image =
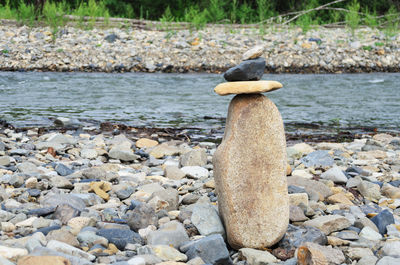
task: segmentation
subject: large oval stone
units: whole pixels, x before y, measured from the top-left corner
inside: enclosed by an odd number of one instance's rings
[[[235,96],[231,102],[229,108],[224,137],[213,158],[214,174],[218,196],[219,212],[224,222],[227,234],[228,242],[233,248],[238,249],[245,247],[262,249],[278,242],[283,236],[287,228],[289,220],[289,203],[285,173],[286,165],[286,144],[283,124],[280,113],[272,101],[260,94],[244,94]]]

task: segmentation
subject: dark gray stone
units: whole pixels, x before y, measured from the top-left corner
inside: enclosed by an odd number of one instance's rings
[[[189,260],[190,260],[196,257],[200,257],[205,263],[213,264],[228,265],[233,264],[231,259],[229,255],[229,252],[222,236],[218,234],[208,236],[198,240],[190,242],[181,246],[180,250],[186,254]]]
[[[328,151],[324,150],[318,150],[309,154],[301,159],[301,161],[305,166],[310,167],[328,167],[333,165],[334,164],[334,160],[330,155]]]
[[[40,232],[44,234],[45,235],[46,235],[50,232],[54,230],[57,230],[61,229],[61,226],[57,225],[53,225],[53,226],[46,227],[38,229],[36,232]]]
[[[154,209],[148,205],[143,203],[136,206],[129,217],[128,222],[129,227],[134,231],[138,231],[140,229],[145,228],[150,225],[154,225],[157,226],[158,219]]]
[[[278,246],[283,248],[287,250],[294,249],[294,250],[306,242],[310,242],[322,245],[327,245],[327,238],[325,234],[320,230],[314,227],[309,226],[299,227],[289,224],[286,234],[284,236],[278,244]]]
[[[289,185],[288,188],[288,192],[289,194],[300,193],[307,193],[305,189],[302,187],[297,186],[293,185]]]
[[[244,61],[238,65],[227,70],[224,75],[225,80],[230,81],[255,81],[260,80],[262,76],[264,73],[266,62],[264,58],[259,58],[255,59],[249,60]]]
[[[56,172],[61,176],[67,176],[73,173],[74,173],[74,171],[68,167],[61,163],[59,163],[55,168]]]
[[[387,229],[386,226],[392,224],[394,224],[394,219],[393,215],[389,210],[385,209],[377,215],[372,218],[371,219],[371,220],[377,227],[379,231],[379,233],[383,235],[387,233]]]
[[[44,216],[52,213],[56,210],[56,207],[45,207],[43,208],[33,209],[28,211],[27,214],[28,215]]]
[[[26,156],[31,152],[30,150],[20,149],[14,149],[9,151],[9,155],[11,156],[15,155]]]
[[[113,43],[118,39],[119,39],[118,35],[117,35],[113,33],[108,35],[103,39],[105,40],[109,42],[109,43]]]
[[[29,195],[29,196],[34,197],[39,197],[41,193],[42,192],[38,189],[27,189],[27,191]]]
[[[136,244],[134,243],[143,244],[142,239],[139,234],[134,232],[130,230],[122,229],[101,229],[95,233],[99,236],[106,237],[104,238],[108,239],[109,243],[113,243],[118,249],[123,250],[124,250],[126,245],[129,243]]]

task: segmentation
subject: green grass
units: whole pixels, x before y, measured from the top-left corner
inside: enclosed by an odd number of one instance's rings
[[[359,14],[360,6],[360,5],[357,0],[353,0],[347,7],[348,7],[349,12],[346,14],[345,19],[347,25],[351,30],[354,36],[354,32],[356,28],[360,25],[360,21],[361,19]]]

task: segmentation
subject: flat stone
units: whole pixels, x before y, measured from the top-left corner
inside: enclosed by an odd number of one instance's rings
[[[64,257],[58,256],[25,256],[18,260],[18,265],[67,265],[71,265],[70,261]]]
[[[341,264],[345,261],[345,257],[342,252],[338,249],[333,248],[330,246],[323,246],[313,243],[307,242],[299,248],[297,254],[298,264],[303,265],[316,264],[314,265],[325,264],[336,265]]]
[[[243,61],[251,59],[255,59],[261,56],[263,56],[262,55],[264,51],[264,46],[258,45],[247,51],[243,54],[242,59]]]
[[[129,161],[133,161],[139,158],[141,156],[136,155],[128,146],[128,148],[122,145],[117,145],[112,147],[108,154],[111,158],[129,162]]]
[[[153,249],[154,254],[160,258],[165,261],[183,261],[183,262],[187,261],[187,257],[186,255],[181,253],[177,250],[174,248],[167,245],[154,245],[156,246],[151,246],[152,251]]]
[[[161,226],[159,230],[150,232],[147,238],[147,243],[151,245],[170,245],[177,248],[183,243],[190,240],[183,225],[176,221],[171,221]]]
[[[85,203],[82,199],[77,196],[70,194],[58,194],[54,195],[51,195],[43,197],[40,201],[41,205],[42,205],[46,207],[55,207],[63,204],[67,204],[78,210],[82,211],[86,208],[86,204]]]
[[[93,264],[88,260],[84,258],[79,257],[79,255],[73,255],[67,254],[63,252],[55,250],[45,247],[37,247],[29,254],[32,256],[59,256],[63,257],[67,259],[71,262],[71,265],[88,265]]]
[[[23,256],[28,255],[28,251],[24,248],[13,248],[5,246],[1,246],[0,244],[0,257],[2,257],[8,259],[15,259]]]
[[[209,172],[206,168],[198,166],[188,166],[180,168],[183,173],[184,172],[187,177],[195,179],[206,178],[209,176]]]
[[[328,215],[324,216],[321,216],[311,220],[304,222],[304,225],[311,226],[315,227],[319,229],[327,235],[328,235],[333,232],[342,230],[349,227],[351,225],[350,221],[346,218],[342,216],[338,215]]]
[[[261,80],[263,81],[248,81],[230,82],[222,83],[218,85],[214,88],[215,93],[222,96],[233,94],[246,94],[263,93],[273,91],[282,88],[282,84],[276,81],[267,81]]]
[[[232,261],[230,258],[228,250],[222,236],[218,234],[219,235],[214,235],[208,236],[198,240],[189,242],[181,247],[180,250],[186,254],[189,260],[190,260],[196,257],[200,257],[206,264],[210,264],[231,265]]]
[[[140,138],[140,139],[136,141],[135,145],[137,146],[135,147],[142,148],[148,148],[153,147],[158,145],[158,142],[157,141],[146,138]]]
[[[238,249],[245,247],[254,248],[262,248],[270,246],[278,242],[285,233],[289,220],[289,202],[286,179],[286,145],[283,124],[280,114],[274,103],[262,95],[238,95],[230,102],[224,137],[213,158],[214,174],[218,198],[219,213],[224,221],[227,234],[228,242],[233,248]]]
[[[76,256],[80,258],[86,259],[92,261],[96,258],[95,256],[83,251],[79,249],[62,242],[54,240],[52,240],[47,244],[47,248],[64,253],[68,255]]]
[[[261,265],[273,263],[278,261],[275,256],[274,256],[267,251],[263,251],[249,248],[243,248],[239,250],[239,259],[244,260],[249,264],[256,265]]]
[[[346,250],[345,251],[346,256],[353,260],[358,260],[362,258],[362,257],[369,256],[374,256],[374,253],[370,250],[372,249],[366,248],[362,248],[357,247],[353,248],[349,248]]]
[[[58,163],[55,168],[56,172],[61,176],[66,176],[71,174],[75,172],[74,171],[65,165],[61,163]]]
[[[196,204],[193,208],[191,217],[191,221],[200,233],[201,235],[208,236],[214,234],[219,234],[225,237],[225,230],[218,214],[216,210],[212,205],[208,204]]]
[[[320,201],[327,197],[333,194],[329,187],[322,183],[318,181],[305,179],[300,177],[287,177],[287,181],[288,185],[293,185],[301,187],[303,187],[309,195],[315,193],[318,195]]]
[[[333,167],[321,174],[321,178],[326,179],[332,180],[334,183],[343,184],[341,183],[346,183],[348,179],[340,168],[336,166]]]
[[[331,166],[334,164],[334,160],[331,156],[328,151],[324,150],[318,150],[311,153],[304,157],[300,160],[306,167],[326,167]]]
[[[332,204],[337,204],[350,205],[354,205],[348,198],[344,193],[338,193],[333,195],[332,195],[327,198],[327,202],[331,203]]]
[[[231,82],[232,81],[255,81],[260,80],[265,70],[266,62],[264,58],[258,58],[256,59],[252,59],[241,62],[240,64],[227,70],[223,75],[225,79],[226,80]]]
[[[119,249],[124,251],[125,247],[128,243],[132,243],[132,244],[136,243],[140,244],[142,243],[142,239],[139,234],[127,229],[101,229],[96,232],[96,235],[106,238],[109,242],[113,244]]]

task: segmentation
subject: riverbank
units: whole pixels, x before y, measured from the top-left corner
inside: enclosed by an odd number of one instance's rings
[[[2,264],[21,264],[24,256],[37,256],[36,264],[41,264],[52,258],[42,256],[61,256],[64,263],[79,264],[156,264],[167,261],[174,261],[193,265],[206,263],[243,264],[244,260],[258,260],[264,264],[297,264],[295,250],[302,246],[303,251],[311,251],[311,259],[329,259],[332,264],[376,264],[399,263],[400,217],[400,138],[386,134],[364,135],[347,143],[311,143],[287,144],[288,164],[287,177],[290,200],[290,225],[283,240],[266,251],[244,249],[235,251],[223,240],[225,234],[216,207],[218,202],[213,175],[212,157],[217,147],[215,143],[190,139],[185,133],[117,127],[111,124],[103,124],[100,130],[84,130],[66,129],[49,131],[45,129],[13,130],[4,126],[0,128],[0,260]]]
[[[300,28],[267,28],[262,30],[249,28],[211,27],[200,30],[174,30],[158,31],[123,28],[83,30],[70,27],[62,28],[54,37],[50,29],[46,27],[32,28],[0,24],[0,71],[58,71],[113,72],[206,72],[219,73],[240,62],[243,52],[256,45],[264,45],[267,63],[266,73],[343,73],[366,72],[400,72],[400,34],[390,36],[376,29],[358,28],[353,34],[346,28],[316,28],[303,34]]]

